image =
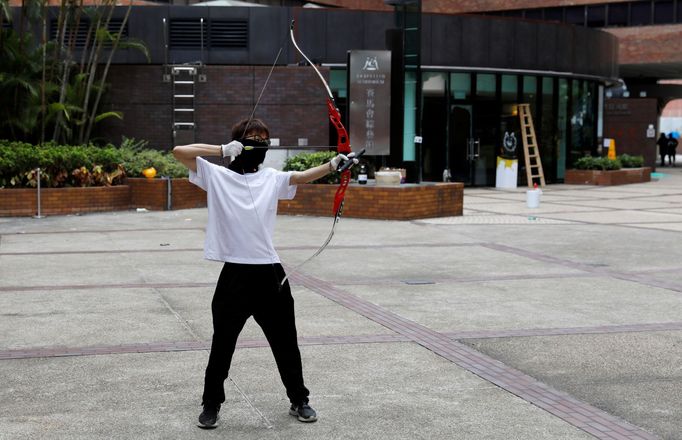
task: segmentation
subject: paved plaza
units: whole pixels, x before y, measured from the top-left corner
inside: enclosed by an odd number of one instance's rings
[[[238,343],[218,429],[206,432],[195,427],[211,335],[210,300],[221,265],[201,259],[206,209],[159,212],[123,212],[42,218],[0,218],[0,439],[315,439],[501,439],[682,439],[682,168],[660,168],[651,183],[609,187],[550,185],[544,191],[539,209],[526,208],[525,189],[466,188],[463,216],[399,222],[341,219],[330,247],[298,271],[293,268],[312,254],[328,235],[332,218],[279,216],[275,244],[290,273],[306,381],[320,421],[305,425],[288,415],[288,402],[271,353],[259,327],[250,319]]]

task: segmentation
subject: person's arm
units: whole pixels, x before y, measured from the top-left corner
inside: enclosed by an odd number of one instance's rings
[[[290,185],[295,185],[309,183],[327,175],[328,174],[337,170],[342,161],[352,160],[356,164],[360,161],[353,157],[355,153],[351,153],[347,156],[340,154],[335,157],[329,162],[309,169],[304,171],[296,171],[292,172],[289,182]]]
[[[199,156],[222,156],[221,145],[199,144],[190,144],[188,145],[184,145],[176,146],[172,151],[175,158],[190,169],[192,171],[196,172],[196,158]]]
[[[241,153],[243,146],[239,141],[233,141],[228,144],[224,145],[198,144],[193,144],[177,146],[172,151],[175,158],[186,166],[192,171],[196,172],[196,158],[200,156],[220,156],[224,157],[231,156],[236,157]]]

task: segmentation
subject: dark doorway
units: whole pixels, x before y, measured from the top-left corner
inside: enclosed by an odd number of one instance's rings
[[[423,180],[428,181],[441,181],[443,177],[443,172],[446,167],[446,159],[445,155],[447,120],[447,106],[444,97],[424,97],[422,126],[423,130],[422,159],[423,171]]]
[[[475,146],[472,137],[472,117],[471,113],[472,107],[469,105],[453,105],[450,112],[449,143],[449,158],[452,180],[458,182],[462,182],[468,185],[473,183],[471,179],[472,174],[475,164],[475,151],[471,151]]]

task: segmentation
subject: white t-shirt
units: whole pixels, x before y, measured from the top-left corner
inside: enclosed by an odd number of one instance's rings
[[[208,217],[204,250],[205,259],[227,262],[249,264],[268,264],[281,262],[272,244],[278,199],[293,199],[296,193],[297,186],[289,184],[291,172],[283,172],[270,168],[264,168],[255,173],[240,174],[197,157],[196,161],[197,172],[190,171],[189,181],[207,191]]]

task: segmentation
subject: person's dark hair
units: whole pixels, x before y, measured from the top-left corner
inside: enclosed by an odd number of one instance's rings
[[[233,140],[242,138],[249,133],[261,133],[265,134],[268,139],[269,137],[269,130],[266,124],[262,120],[258,119],[243,119],[232,127],[232,138]]]

